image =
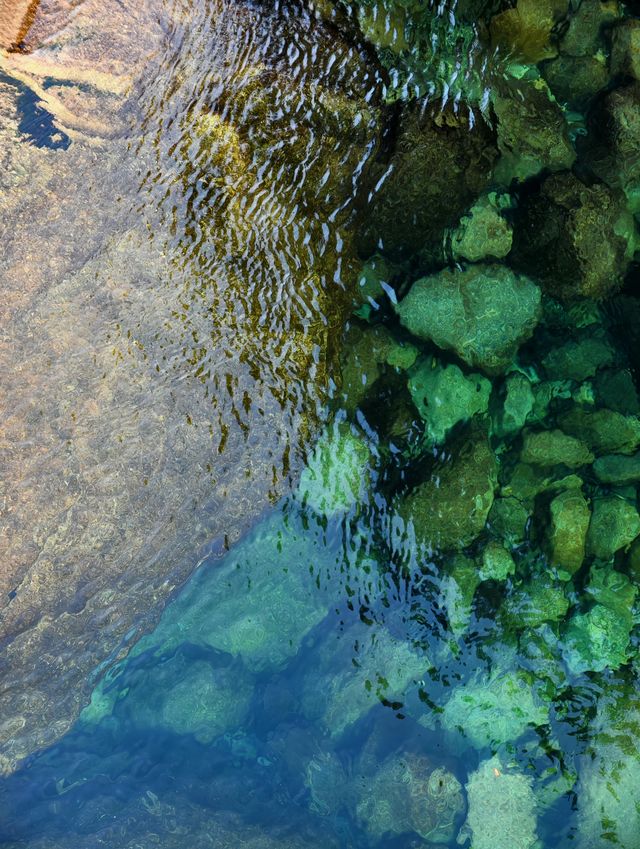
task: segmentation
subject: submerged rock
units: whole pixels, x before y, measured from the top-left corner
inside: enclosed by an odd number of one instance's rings
[[[396,308],[401,323],[418,338],[431,342],[443,349],[453,351],[470,366],[479,368],[491,375],[504,371],[512,362],[521,344],[531,336],[541,315],[540,290],[528,278],[516,275],[504,266],[479,264],[463,270],[447,270],[416,281],[408,294]]]
[[[450,430],[457,424],[478,415],[485,414],[488,410],[491,383],[480,374],[464,374],[457,365],[442,365],[434,358],[428,357],[419,361],[409,372],[408,388],[415,405],[425,424],[425,433],[429,442],[434,445],[442,444]]]
[[[535,432],[529,431],[524,433],[521,460],[525,463],[546,467],[563,464],[572,470],[593,462],[594,456],[586,445],[574,437],[568,436],[558,429]]]
[[[516,740],[530,729],[549,723],[548,710],[538,690],[532,686],[524,674],[518,671],[494,669],[489,676],[477,673],[467,681],[457,686],[443,708],[440,717],[441,726],[453,735],[461,735],[470,745],[479,750],[489,747],[497,749]]]
[[[503,398],[495,406],[492,417],[492,433],[499,437],[505,437],[513,435],[521,431],[534,407],[535,397],[530,380],[523,374],[517,372],[507,376],[504,387]]]
[[[457,840],[461,843],[471,837],[473,849],[534,849],[538,846],[536,804],[532,778],[521,773],[506,769],[498,756],[482,762],[470,776],[465,788],[467,794],[469,809],[467,820]]]
[[[614,453],[631,454],[640,446],[640,420],[634,416],[625,416],[618,412],[604,408],[595,410],[587,407],[577,406],[560,415],[559,424],[563,431],[583,441],[597,455]]]
[[[505,217],[500,214],[501,199],[493,193],[479,199],[462,219],[451,237],[451,251],[454,259],[473,262],[504,258],[509,252],[512,245],[512,229]],[[509,206],[508,199],[505,205]]]
[[[440,243],[445,229],[455,225],[459,218],[490,180],[492,167],[497,157],[494,134],[488,122],[479,121],[472,128],[461,110],[456,112],[450,107],[435,115],[417,105],[403,107],[394,149],[389,161],[378,163],[372,174],[372,193],[366,224],[360,233],[359,246],[362,254],[367,256],[379,249],[392,258],[401,260],[409,253],[420,252],[427,243]]]
[[[635,226],[622,198],[603,184],[585,185],[570,172],[550,176],[542,183],[538,191],[526,196],[517,211],[511,260],[516,268],[540,281],[547,292],[555,298],[566,302],[581,297],[600,299],[612,295],[621,287],[623,277],[634,251]]]
[[[549,507],[550,521],[546,535],[547,551],[550,564],[559,570],[561,576],[570,577],[582,567],[586,553],[586,542],[591,516],[588,504],[580,490],[576,489],[562,492],[552,499]]]
[[[449,844],[454,837],[465,811],[465,802],[461,784],[452,773],[443,767],[435,766],[424,756],[411,753],[395,754],[389,757],[366,783],[356,807],[357,818],[371,838],[376,841],[389,837],[414,832],[430,844]]]
[[[617,551],[629,545],[640,533],[640,516],[634,506],[623,499],[616,496],[606,496],[594,499],[592,516],[587,537],[587,548],[590,554],[600,559],[605,560],[612,558]]]
[[[606,484],[623,485],[623,486],[640,482],[640,453],[629,456],[613,454],[600,457],[594,462],[593,467],[594,472],[599,481]]]
[[[490,541],[483,550],[481,566],[479,570],[479,576],[483,581],[487,580],[504,581],[509,576],[514,574],[516,570],[516,565],[510,552],[502,545],[495,541]]]
[[[640,738],[638,732],[640,725],[640,701],[636,692],[627,692],[620,686],[603,691],[599,700],[587,751],[581,759],[577,789],[579,845],[585,849],[604,849],[613,845],[620,849],[636,849],[640,832]]]
[[[438,549],[454,549],[469,545],[483,530],[492,504],[497,483],[497,462],[486,438],[480,436],[463,445],[459,453],[433,471],[430,478],[403,499],[398,508],[400,515],[406,524],[412,523],[417,540]]]

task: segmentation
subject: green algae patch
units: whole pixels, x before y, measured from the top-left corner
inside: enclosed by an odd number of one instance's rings
[[[459,453],[432,473],[431,477],[403,499],[398,508],[398,512],[408,526],[411,522],[417,540],[438,549],[458,549],[470,544],[483,530],[492,504],[497,483],[497,461],[485,437],[473,439],[463,446]]]
[[[506,202],[494,194],[483,196],[472,206],[467,214],[462,217],[458,226],[451,236],[451,252],[454,259],[472,262],[501,259],[510,252],[512,244],[512,228],[501,212],[501,206],[510,207],[508,194]]]
[[[477,415],[487,414],[492,384],[480,374],[464,374],[457,365],[441,365],[435,358],[427,357],[419,361],[409,372],[408,388],[413,401],[425,424],[425,434],[429,442],[434,445],[442,444],[450,430],[457,424]]]
[[[500,620],[508,630],[518,631],[528,627],[534,629],[546,622],[558,622],[564,619],[569,607],[569,601],[566,596],[564,586],[548,575],[544,574],[531,579],[514,589],[506,598],[500,610]]]
[[[624,486],[640,482],[640,453],[629,456],[613,454],[600,457],[593,463],[593,470],[596,476],[601,483],[618,485]]]
[[[414,336],[457,354],[466,364],[480,369],[490,375],[499,374],[511,364],[521,344],[530,337],[541,315],[541,297],[539,288],[526,277],[518,276],[505,267],[497,265],[475,265],[463,270],[445,270],[416,281],[408,294],[395,308],[401,322]]]
[[[640,420],[633,416],[625,416],[618,412],[604,408],[594,410],[586,407],[576,406],[559,417],[559,424],[563,431],[572,435],[586,443],[596,455],[612,453],[631,454],[640,446]]]

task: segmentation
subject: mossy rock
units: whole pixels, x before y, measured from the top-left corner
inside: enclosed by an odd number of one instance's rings
[[[487,414],[492,384],[484,377],[478,373],[464,374],[457,365],[441,365],[434,357],[426,357],[419,361],[409,372],[408,389],[419,413],[425,424],[425,434],[429,442],[434,445],[442,444],[450,430],[457,424],[478,415]]]
[[[400,502],[398,511],[406,525],[412,525],[417,540],[438,549],[458,549],[470,544],[482,531],[492,504],[497,483],[497,462],[486,438],[481,436],[472,438],[458,453],[433,470],[429,479],[420,485]]]
[[[535,399],[534,392],[530,380],[523,374],[517,372],[507,376],[504,387],[503,396],[494,406],[492,413],[492,433],[501,438],[511,436],[521,431],[534,407]]]
[[[531,513],[516,497],[497,497],[494,501],[488,516],[487,526],[490,531],[508,545],[516,545],[526,540],[527,528]]]
[[[607,669],[616,669],[627,661],[630,655],[629,644],[630,627],[613,610],[603,605],[597,604],[586,613],[576,613],[571,618],[565,633],[563,654],[568,668],[572,674],[578,675],[587,671],[601,672]]]
[[[629,456],[613,454],[600,457],[594,462],[593,467],[594,472],[597,478],[601,483],[626,486],[625,485],[640,483],[640,453]]]
[[[508,254],[512,245],[512,229],[506,218],[502,215],[499,198],[494,194],[481,197],[461,220],[451,237],[451,250],[453,259],[472,262],[500,259]]]
[[[619,289],[634,250],[635,226],[622,197],[603,184],[586,185],[570,172],[548,176],[536,191],[524,198],[516,213],[513,248],[510,256],[514,266],[541,282],[546,292],[556,299],[567,302],[583,297],[598,299],[610,296]]]
[[[595,375],[599,369],[610,365],[615,361],[616,353],[610,344],[604,340],[596,337],[592,337],[574,341],[570,341],[546,354],[542,361],[548,377],[553,380],[570,380],[581,382]]]
[[[536,628],[546,622],[557,622],[563,620],[569,607],[569,601],[566,596],[563,584],[559,583],[548,575],[543,575],[535,577],[513,589],[506,597],[500,609],[500,620],[509,631],[522,630],[526,628]]]
[[[482,581],[488,580],[503,581],[511,575],[515,574],[516,569],[516,565],[512,555],[503,545],[495,541],[490,541],[485,547],[482,553],[481,564],[479,570],[479,575]]]
[[[516,275],[504,266],[478,264],[464,269],[446,270],[415,281],[408,294],[395,308],[401,323],[418,338],[431,342],[443,349],[453,351],[467,364],[480,369],[489,375],[500,374],[511,364],[521,344],[531,336],[541,315],[541,298],[539,288],[527,278]]]
[[[522,462],[543,467],[551,467],[557,465],[563,465],[573,469],[592,463],[595,457],[583,442],[556,429],[536,432],[528,431],[524,434],[521,455]]]
[[[546,536],[546,548],[550,564],[558,570],[561,576],[570,577],[580,569],[586,556],[586,543],[591,514],[586,500],[579,489],[559,493],[551,502],[549,507],[550,519]]]
[[[587,537],[587,551],[592,555],[602,560],[609,560],[617,551],[626,547],[640,534],[640,517],[635,507],[623,499],[616,496],[607,496],[594,499],[592,516]]]
[[[583,441],[597,455],[614,453],[633,454],[640,445],[640,420],[633,416],[625,416],[618,412],[606,409],[593,409],[581,406],[577,406],[559,416],[559,424],[563,431]]]

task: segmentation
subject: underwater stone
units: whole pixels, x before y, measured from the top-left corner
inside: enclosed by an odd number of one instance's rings
[[[604,52],[593,55],[576,57],[563,55],[544,63],[540,69],[554,96],[558,101],[569,106],[572,110],[585,111],[590,102],[608,83],[610,74]]]
[[[116,716],[138,727],[159,727],[180,735],[192,734],[198,742],[206,744],[226,732],[241,726],[246,719],[254,689],[253,678],[239,664],[220,668],[202,660],[190,660],[177,653],[168,661],[157,663],[149,669],[142,668],[125,677],[125,688],[114,708]]]
[[[353,323],[348,329],[345,335],[343,355],[341,361],[341,396],[345,409],[352,413],[363,403],[372,392],[374,384],[383,375],[386,365],[403,370],[410,368],[415,362],[418,356],[418,349],[410,343],[396,340],[392,333],[382,324],[377,324],[370,327],[364,327],[358,323]]]
[[[383,284],[389,286],[392,275],[392,268],[385,258],[377,253],[364,264],[358,276],[355,290],[354,303],[357,307],[355,314],[364,320],[368,320],[377,313],[387,297]]]
[[[435,548],[448,549],[463,547],[471,543],[482,531],[492,504],[497,481],[497,462],[487,440],[482,437],[471,439],[459,452],[433,471],[430,479],[421,484],[400,503],[399,512],[406,523],[413,523],[416,539]]]
[[[466,808],[461,784],[449,770],[439,766],[435,766],[424,756],[407,752],[401,755],[391,755],[364,785],[356,810],[357,818],[372,839],[378,841],[386,835],[393,836],[413,832],[431,844],[448,844],[453,840]]]
[[[566,11],[566,4],[559,0],[519,0],[514,8],[509,8],[492,17],[490,25],[492,43],[514,56],[529,63],[536,63],[556,55],[557,47],[552,41],[552,29],[562,18]]]
[[[501,495],[516,498],[528,507],[532,507],[535,497],[541,493],[548,492],[580,489],[584,482],[577,474],[572,474],[559,478],[550,472],[548,467],[535,466],[518,462],[507,482],[501,488]]]
[[[414,683],[422,679],[432,664],[427,656],[412,649],[406,640],[396,637],[383,627],[369,627],[358,621],[348,632],[331,635],[319,650],[318,659],[304,679],[302,691],[302,711],[307,720],[318,721],[332,738],[337,738],[383,700],[402,702]]]
[[[440,716],[442,727],[449,732],[460,734],[476,749],[481,750],[487,747],[498,748],[517,739],[531,728],[548,724],[548,711],[537,688],[531,684],[526,675],[518,671],[495,669],[489,676],[477,672],[466,682],[458,685],[445,705]]]
[[[559,417],[559,424],[562,430],[585,442],[596,455],[615,453],[632,454],[640,445],[640,420],[632,416],[625,416],[617,412],[605,408],[594,410],[580,406],[576,406]]]
[[[590,730],[590,744],[579,765],[580,782],[577,789],[578,815],[577,841],[581,849],[603,849],[614,846],[618,849],[637,849],[640,830],[640,723],[640,701],[637,692],[627,691],[618,685],[602,691]]]
[[[447,435],[453,426],[474,416],[487,413],[492,384],[480,374],[464,374],[457,365],[440,365],[435,358],[428,357],[419,361],[410,371],[408,383],[409,392],[426,426],[426,434],[430,442],[436,445],[444,442]]]
[[[504,581],[509,575],[513,575],[516,570],[516,565],[510,552],[505,549],[503,545],[495,541],[490,541],[485,547],[482,554],[482,563],[478,573],[482,581],[489,580]]]
[[[633,239],[634,225],[623,199],[603,184],[585,185],[570,172],[548,176],[537,191],[525,197],[515,214],[514,243],[510,257],[515,267],[541,282],[545,291],[558,300],[570,301],[580,297],[599,299],[607,297],[619,289],[634,249]]]
[[[640,136],[640,83],[634,80],[630,83],[605,92],[594,101],[588,115],[588,134],[578,142],[581,157],[590,170],[613,189],[622,191],[628,202],[629,209],[636,215],[640,210],[640,164],[637,153]],[[637,240],[637,233],[632,217],[620,215],[617,225],[617,232],[626,240],[631,253]]]
[[[559,429],[536,432],[528,431],[524,433],[521,460],[525,463],[545,467],[553,466],[561,464],[573,469],[593,462],[594,456],[585,444],[574,437],[568,436]]]
[[[603,28],[614,23],[621,14],[621,10],[617,0],[611,2],[596,0],[584,0],[573,8],[569,16],[569,24],[561,39],[560,46],[562,54],[577,57],[595,55],[599,49],[605,46],[603,35]]]
[[[566,574],[568,578],[581,568],[586,554],[586,542],[591,516],[587,502],[580,490],[568,490],[557,495],[549,504],[550,522],[547,529],[546,548],[550,564],[559,570],[561,576]]]
[[[587,549],[588,553],[602,560],[608,560],[619,550],[629,545],[640,533],[640,517],[635,507],[624,500],[615,496],[606,496],[594,499],[592,509],[592,515],[587,538]]]
[[[363,501],[366,497],[370,480],[370,469],[371,455],[369,449],[363,440],[348,429],[336,427],[332,432],[325,433],[316,446],[300,477],[298,496],[304,504],[320,515],[328,518],[350,510]]]
[[[481,581],[476,562],[463,554],[455,554],[448,561],[446,565],[447,574],[442,577],[440,587],[440,597],[442,606],[446,610],[449,623],[452,633],[456,636],[461,635],[466,629],[471,618],[472,604],[475,592]]]
[[[492,433],[499,437],[509,436],[522,430],[534,406],[534,393],[530,380],[523,374],[517,372],[507,376],[504,388],[504,399],[494,412],[492,418]]]
[[[599,458],[594,462],[593,467],[594,472],[599,481],[606,484],[623,485],[634,484],[640,481],[640,452],[630,456],[620,455],[606,455]]]
[[[359,234],[359,247],[362,255],[367,256],[379,250],[393,259],[403,260],[408,254],[421,252],[426,243],[441,243],[446,228],[454,226],[470,204],[488,184],[497,154],[494,131],[486,121],[477,121],[472,131],[462,109],[456,113],[451,105],[442,110],[436,109],[435,114],[414,104],[403,107],[394,152],[390,162],[381,161],[377,169],[373,169],[371,182],[372,196],[367,209],[367,219]]]
[[[497,497],[494,501],[488,516],[487,523],[488,528],[510,546],[519,544],[525,540],[530,513],[524,505],[515,497]]]
[[[640,400],[634,380],[628,368],[606,369],[599,371],[595,378],[594,385],[597,399],[600,405],[626,415],[640,416]]]
[[[418,338],[432,342],[442,349],[452,350],[468,365],[479,368],[491,375],[504,371],[512,362],[520,345],[530,337],[541,315],[541,294],[537,286],[525,277],[516,275],[504,266],[479,264],[463,270],[446,270],[415,281],[408,294],[395,308],[402,324]]]
[[[602,671],[608,668],[615,669],[627,661],[629,654],[628,650],[630,627],[615,611],[601,604],[597,604],[584,614],[578,612],[572,616],[566,629],[563,654],[567,666],[572,674],[577,675],[587,671]]]
[[[542,360],[545,369],[550,379],[559,380],[573,380],[577,382],[581,382],[595,375],[598,369],[612,364],[615,360],[615,352],[611,346],[603,340],[596,338],[586,338],[579,341],[570,341],[560,347],[552,349]]]
[[[490,194],[479,199],[462,219],[451,237],[451,247],[452,255],[455,260],[466,260],[470,262],[476,262],[489,259],[501,259],[509,253],[512,245],[512,228],[501,214],[497,202],[493,202]]]
[[[633,18],[625,18],[617,23],[611,32],[611,50],[610,63],[612,76],[631,77],[640,81],[640,20]]]
[[[482,762],[470,776],[465,788],[468,800],[469,810],[466,822],[457,840],[461,844],[471,837],[473,849],[536,849],[539,845],[537,834],[536,800],[533,789],[533,779],[521,773],[507,770],[498,756]]]
[[[500,609],[500,619],[508,629],[517,631],[526,628],[536,628],[543,623],[561,621],[565,616],[569,607],[569,603],[562,585],[557,583],[547,574],[539,575],[514,589],[505,599]]]
[[[531,82],[519,81],[512,91],[505,93],[493,91],[492,103],[498,122],[498,145],[502,155],[495,169],[495,180],[508,187],[513,179],[523,181],[539,173],[544,169],[551,171],[560,171],[571,168],[576,156],[569,138],[568,129],[564,113],[551,94],[545,82],[541,78]]]

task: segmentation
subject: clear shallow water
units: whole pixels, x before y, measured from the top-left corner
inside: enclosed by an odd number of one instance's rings
[[[97,236],[62,240],[72,202],[49,237],[53,282],[31,276],[27,294],[10,281],[38,262],[9,243],[4,269],[9,301],[8,338],[25,328],[19,343],[3,348],[18,413],[9,422],[9,474],[23,511],[13,515],[3,639],[4,777],[0,783],[0,842],[7,847],[176,846],[465,846],[501,848],[639,846],[638,519],[635,456],[640,443],[635,317],[638,312],[634,250],[635,172],[609,91],[634,98],[634,66],[607,28],[627,26],[623,14],[591,3],[576,11],[482,10],[465,7],[407,22],[402,3],[362,3],[356,28],[346,12],[323,26],[300,5],[220,2],[211,6],[159,4],[145,32],[156,52],[127,55],[127,33],[86,4],[78,17],[92,33],[78,56],[68,34],[21,56],[3,56],[2,91],[13,176],[7,202],[25,245],[32,225],[15,211],[35,193],[28,181],[46,164],[66,192],[87,172],[98,211],[115,206],[101,182],[121,192],[115,229],[100,221]],[[85,121],[95,101],[66,112],[42,93],[109,94],[95,111],[105,119],[127,56],[134,67],[135,98],[115,103],[121,129]],[[596,59],[581,94],[564,96],[557,63]],[[606,108],[618,131],[612,165],[585,129]],[[105,33],[120,33],[107,79],[88,77],[87,61],[104,56]],[[442,294],[459,286],[472,305],[457,325]],[[32,126],[35,102],[49,106],[47,122]],[[94,145],[110,163],[95,172]],[[490,44],[476,16],[492,19]]]

